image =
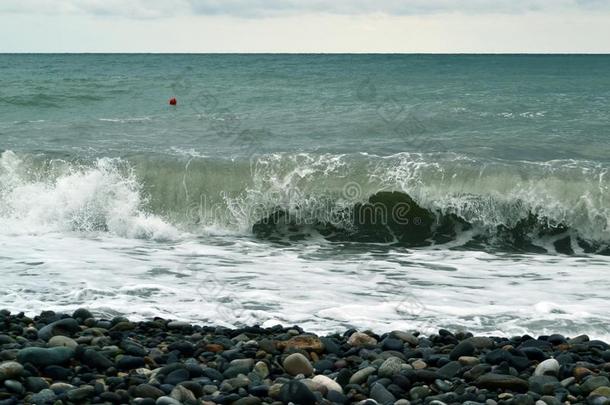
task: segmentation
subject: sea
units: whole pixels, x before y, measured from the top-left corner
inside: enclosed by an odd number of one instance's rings
[[[444,55],[182,54],[1,54],[0,59],[0,308],[33,315],[47,309],[65,313],[84,306],[103,318],[123,315],[135,319],[162,317],[222,326],[294,324],[316,333],[369,329],[379,333],[397,330],[435,331],[441,328],[501,336],[558,333],[610,339],[610,55]]]

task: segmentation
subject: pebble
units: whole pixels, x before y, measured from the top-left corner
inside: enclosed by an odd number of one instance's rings
[[[289,349],[293,349],[304,350],[309,352],[313,351],[314,352],[321,353],[324,351],[325,347],[321,340],[317,336],[311,335],[302,335],[298,336],[295,336],[288,340],[278,344],[278,347],[285,351]]]
[[[397,357],[390,357],[384,361],[379,368],[378,373],[380,377],[392,378],[394,375],[399,373],[402,368],[404,361]]]
[[[332,391],[332,390],[343,393],[343,391],[342,387],[338,383],[327,376],[323,375],[318,375],[314,377],[313,376],[312,382],[313,381],[324,386],[325,387],[327,391]]]
[[[515,376],[498,374],[489,373],[481,376],[475,381],[475,385],[476,385],[482,388],[495,389],[507,389],[513,391],[520,392],[527,391],[529,387],[528,382]]]
[[[287,404],[291,402],[295,404],[306,405],[316,405],[317,400],[314,394],[301,382],[297,380],[293,380],[288,383],[283,385],[280,390],[280,396],[283,402]]]
[[[311,364],[307,358],[303,355],[299,353],[294,353],[285,358],[283,366],[286,372],[294,376],[302,374],[307,376],[313,374],[313,368]]]
[[[18,381],[9,379],[4,381],[4,386],[10,391],[14,393],[20,394],[24,392],[24,388],[22,384]]]
[[[410,333],[399,331],[394,331],[389,335],[391,335],[402,340],[412,346],[416,346],[419,344],[419,340],[417,337]]]
[[[164,392],[158,388],[148,384],[141,384],[133,388],[133,394],[135,397],[139,397],[156,399],[162,396],[164,396]]]
[[[66,347],[43,348],[39,347],[30,347],[20,350],[17,354],[17,361],[23,364],[30,363],[36,366],[42,367],[50,365],[60,365],[68,362],[75,354],[74,349]]]
[[[31,399],[32,403],[32,404],[41,405],[52,404],[55,400],[57,396],[56,396],[55,392],[50,389],[43,389],[38,393],[33,395]]]
[[[75,402],[80,402],[93,395],[95,391],[94,387],[89,385],[85,385],[78,388],[73,389],[67,392],[67,397],[70,401]]]
[[[590,392],[589,397],[596,396],[604,396],[610,398],[610,387],[606,386],[601,386],[594,389],[594,390]]]
[[[170,397],[182,403],[189,403],[196,402],[196,398],[193,392],[188,389],[182,385],[178,385],[174,388],[173,388],[170,394]]]
[[[95,319],[86,309],[75,311],[72,318],[50,312],[31,318],[0,311],[0,405],[24,403],[40,404],[129,403],[145,405],[211,404],[259,405],[264,404],[351,404],[440,405],[444,404],[491,405],[558,405],[566,402],[599,405],[610,403],[610,345],[583,336],[571,339],[556,334],[534,340],[531,336],[501,337],[473,337],[468,333],[443,330],[431,335],[394,331],[379,338],[371,332],[350,331],[324,336],[308,334],[298,327],[245,327],[238,329],[194,325],[157,318],[142,322],[132,322],[119,316],[111,320]]]
[[[350,346],[361,347],[372,347],[377,344],[377,340],[373,337],[367,334],[360,332],[354,332],[349,338],[347,342]]]
[[[533,374],[538,376],[547,374],[556,375],[559,373],[560,365],[558,361],[554,359],[548,359],[538,364]]]
[[[23,365],[17,362],[11,361],[7,361],[0,364],[0,380],[12,378],[17,378],[23,373],[24,369]]]
[[[456,345],[449,355],[450,360],[457,360],[463,356],[471,356],[475,353],[476,347],[468,340],[464,340],[457,345]]]
[[[369,376],[373,374],[376,370],[374,367],[366,367],[366,368],[359,370],[353,374],[349,380],[349,384],[360,384],[366,380]]]
[[[458,359],[459,363],[465,366],[472,366],[476,365],[480,363],[479,359],[477,357],[467,356],[460,356]]]
[[[603,376],[591,376],[586,379],[580,386],[582,393],[588,394],[596,389],[600,387],[606,387],[610,386],[610,382],[607,377]]]
[[[420,359],[418,359],[411,363],[411,365],[412,367],[417,370],[424,369],[428,367],[427,363]]]
[[[370,392],[370,398],[374,399],[378,404],[385,405],[392,405],[396,400],[393,394],[388,391],[381,383],[376,383],[372,385]]]
[[[182,405],[182,402],[179,401],[171,397],[167,396],[162,396],[158,398],[157,398],[155,402],[156,405]]]
[[[269,375],[269,369],[266,363],[261,361],[258,361],[254,366],[254,371],[263,379],[267,378]]]
[[[80,330],[80,326],[76,320],[72,318],[66,318],[51,323],[45,326],[38,331],[38,337],[43,340],[48,341],[54,336],[59,335],[67,336],[71,336]]]

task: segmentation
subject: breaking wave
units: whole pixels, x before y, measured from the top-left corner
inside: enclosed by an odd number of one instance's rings
[[[86,161],[41,155],[24,155],[5,150],[0,157],[0,224],[4,232],[105,232],[128,238],[173,239],[184,233],[226,232],[248,234],[265,239],[288,242],[317,236],[333,241],[388,243],[411,247],[437,245],[468,249],[499,249],[515,251],[610,254],[610,205],[608,169],[601,164],[587,161],[511,162],[495,160],[482,161],[455,154],[399,154],[383,157],[364,154],[270,154],[239,161],[201,156],[135,155],[118,158],[102,157]]]

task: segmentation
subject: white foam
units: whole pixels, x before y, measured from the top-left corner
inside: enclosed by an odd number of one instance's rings
[[[0,157],[0,224],[3,233],[14,233],[80,232],[92,232],[107,231],[122,237],[154,239],[176,239],[179,235],[177,230],[158,216],[149,214],[144,211],[145,202],[140,191],[140,187],[133,174],[121,168],[118,161],[106,158],[100,159],[91,167],[79,167],[72,165],[64,165],[58,172],[32,173],[32,167],[24,164],[23,160],[11,151],[5,151]]]
[[[159,316],[215,325],[272,324],[298,325],[315,332],[333,332],[352,327],[383,332],[395,329],[417,329],[429,333],[441,327],[468,330],[476,333],[509,335],[527,333],[534,335],[556,332],[571,335],[586,333],[593,337],[609,339],[610,303],[607,299],[608,282],[606,272],[610,265],[610,257],[526,256],[424,249],[413,251],[399,249],[380,254],[349,252],[326,245],[309,244],[284,247],[236,237],[201,237],[168,244],[154,241],[119,238],[109,235],[91,239],[62,234],[24,235],[10,236],[0,232],[1,307],[34,313],[43,309],[70,311],[80,306],[88,306],[102,315],[123,314],[139,319]]]

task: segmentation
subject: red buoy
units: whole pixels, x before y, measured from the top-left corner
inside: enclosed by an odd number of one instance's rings
[[[169,104],[174,106],[177,105],[177,101],[175,97],[174,97],[169,100]]]

